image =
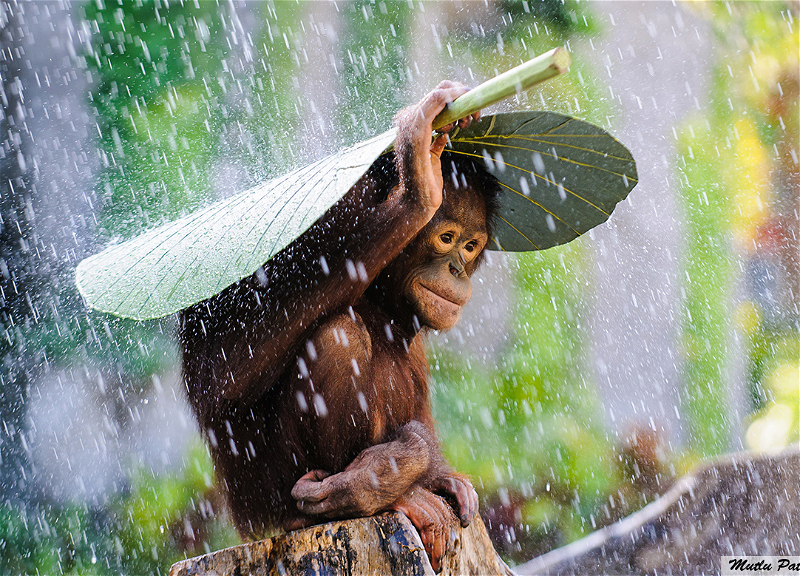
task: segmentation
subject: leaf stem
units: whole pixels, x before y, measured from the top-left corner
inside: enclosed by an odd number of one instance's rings
[[[530,88],[534,85],[561,74],[567,70],[571,62],[570,53],[565,49],[561,47],[551,50],[487,81],[463,95],[445,108],[433,121],[434,130],[474,113],[481,109],[496,103]]]

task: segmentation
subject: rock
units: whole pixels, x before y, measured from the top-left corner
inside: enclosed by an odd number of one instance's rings
[[[433,571],[416,530],[404,515],[393,513],[373,517],[334,522],[288,533],[269,539],[240,545],[176,563],[171,567],[170,576],[208,576],[283,575],[300,576],[323,575],[327,576],[418,575],[433,576]],[[458,528],[452,551],[443,562],[442,575],[514,575],[494,551],[482,521],[478,517],[467,529]]]
[[[800,556],[800,451],[796,448],[774,456],[736,454],[703,466],[678,482],[665,495],[631,516],[573,543],[545,554],[513,569],[519,574],[540,574],[549,576],[610,574],[720,574],[722,556]]]

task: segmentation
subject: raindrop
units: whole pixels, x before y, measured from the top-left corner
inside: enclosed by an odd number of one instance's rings
[[[544,175],[545,171],[545,165],[542,157],[539,152],[534,152],[532,156],[534,167],[536,174]]]
[[[525,177],[521,177],[520,180],[520,186],[522,191],[525,196],[529,196],[530,195],[530,191],[527,178]]]
[[[299,407],[302,412],[307,412],[308,410],[308,405],[306,399],[304,395],[301,391],[297,391],[296,396],[298,404]]]
[[[500,172],[504,172],[506,168],[506,165],[502,155],[499,151],[495,153],[494,157],[494,161]]]
[[[456,190],[460,189],[460,184],[457,173],[454,171],[452,172],[451,173],[451,177],[453,184],[453,185]]]
[[[482,153],[486,167],[490,172],[494,171],[495,166],[491,156],[488,152],[484,149]]]
[[[359,262],[356,267],[357,272],[359,280],[364,283],[368,283],[369,279],[366,269],[363,262]]]
[[[349,347],[349,341],[347,337],[346,332],[342,329],[334,329],[334,339],[337,344],[341,344],[345,348]]]
[[[356,281],[358,278],[358,274],[355,265],[349,258],[346,262],[346,268],[349,276],[352,281]]]
[[[551,232],[555,232],[556,231],[556,227],[554,219],[552,215],[551,214],[547,214],[546,213],[545,218],[548,228]]]
[[[325,402],[322,396],[318,392],[314,396],[314,407],[316,412],[318,416],[322,417],[326,417],[328,414],[328,410]]]
[[[314,345],[312,341],[308,340],[306,343],[306,347],[308,355],[310,360],[315,361],[317,360],[318,356]]]
[[[300,373],[300,377],[304,378],[308,378],[309,376],[309,372],[306,364],[303,358],[298,358],[297,365],[298,363],[298,368]]]

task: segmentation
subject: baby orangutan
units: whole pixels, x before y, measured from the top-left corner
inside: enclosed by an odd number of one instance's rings
[[[479,264],[490,236],[498,184],[482,167],[445,151],[447,135],[432,136],[432,120],[445,106],[467,91],[463,86],[444,81],[417,104],[398,113],[396,151],[379,159],[351,190],[304,234],[248,278],[182,313],[180,327],[185,377],[191,403],[210,444],[218,478],[225,491],[236,526],[244,537],[260,537],[275,527],[290,530],[339,518],[361,517],[392,510],[404,513],[418,530],[434,568],[438,570],[457,517],[466,527],[478,510],[478,497],[469,480],[451,469],[440,453],[430,406],[424,332],[453,328],[471,294],[470,277]],[[458,123],[463,127],[478,118],[477,114]]]

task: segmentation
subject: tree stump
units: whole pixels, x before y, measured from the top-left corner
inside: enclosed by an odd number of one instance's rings
[[[378,574],[401,576],[434,576],[433,571],[416,530],[407,518],[401,514],[393,513],[373,517],[334,522],[288,533],[269,539],[236,546],[173,564],[169,576],[244,576],[249,575],[290,576],[372,576]],[[467,529],[458,528],[453,548],[443,562],[442,575],[514,575],[496,553],[480,519],[476,518]]]

